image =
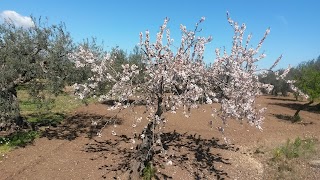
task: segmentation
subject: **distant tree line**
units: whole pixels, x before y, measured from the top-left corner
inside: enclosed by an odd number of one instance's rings
[[[318,74],[320,71],[320,56],[316,59],[315,59],[307,61],[301,63],[295,67],[291,68],[291,69],[286,78],[287,79],[295,80],[296,81],[295,85],[300,89],[306,93],[309,94],[311,93],[310,90],[306,90],[303,86],[303,82],[304,82],[312,75],[309,73],[313,73]],[[293,91],[290,86],[284,79],[280,79],[276,76],[275,72],[268,72],[266,76],[264,76],[260,75],[259,78],[260,82],[268,84],[272,84],[274,87],[270,93],[272,95],[276,96],[280,95],[284,96],[288,96],[288,93],[293,93],[297,101],[299,97],[298,93]],[[311,80],[310,84],[312,84],[316,87],[318,82],[319,85],[319,81],[317,82],[311,78],[310,80]],[[284,69],[279,69],[278,72],[279,74],[283,73]],[[268,93],[265,90],[264,93]]]

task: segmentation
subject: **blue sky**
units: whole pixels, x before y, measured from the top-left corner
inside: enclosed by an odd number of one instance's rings
[[[248,1],[235,0],[215,1],[211,0],[203,1],[199,0],[195,1],[186,0],[182,1],[166,0],[159,1],[135,0],[110,0],[106,1],[62,0],[0,0],[0,13],[6,10],[14,11],[23,16],[46,17],[49,19],[49,23],[55,24],[60,22],[64,22],[75,41],[79,42],[86,38],[95,37],[100,41],[103,41],[106,49],[117,46],[130,52],[134,46],[138,44],[139,40],[139,32],[143,32],[148,29],[152,35],[155,35],[164,18],[170,17],[169,27],[177,44],[180,40],[179,24],[183,24],[192,29],[194,25],[202,16],[206,17],[206,21],[202,25],[203,31],[200,35],[206,36],[213,35],[213,41],[207,46],[205,57],[206,62],[213,62],[215,48],[224,46],[228,49],[231,45],[233,33],[232,29],[228,23],[226,17],[226,12],[229,11],[232,18],[240,23],[246,23],[247,27],[247,33],[253,33],[252,45],[255,46],[263,35],[266,29],[270,26],[271,32],[261,50],[268,55],[259,65],[265,68],[269,67],[278,56],[283,55],[283,60],[279,63],[278,68],[285,68],[290,64],[294,66],[303,61],[317,58],[320,54],[320,13],[319,9],[320,5],[320,1],[316,0],[246,0]]]

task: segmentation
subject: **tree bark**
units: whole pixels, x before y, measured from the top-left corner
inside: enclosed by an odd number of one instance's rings
[[[131,164],[130,180],[131,179],[136,179],[143,175],[143,170],[148,164],[148,163],[152,162],[154,155],[155,152],[153,148],[154,142],[154,137],[158,137],[154,134],[154,129],[156,128],[157,124],[154,118],[154,121],[149,122],[147,126],[143,131],[144,136],[145,136],[142,141],[142,144],[138,145],[137,146],[136,151],[137,149],[137,155],[135,159]],[[164,78],[162,76],[159,86],[159,90],[157,94],[157,110],[155,114],[155,119],[157,115],[159,119],[160,118],[162,117],[163,111],[162,105],[163,101],[164,90],[163,85]]]
[[[153,145],[154,137],[158,137],[154,134],[154,130],[157,125],[154,121],[150,121],[152,122],[149,122],[143,133],[145,137],[142,139],[142,143],[139,145],[137,145],[137,155],[133,162],[131,164],[131,168],[130,179],[139,179],[139,177],[143,175],[143,170],[148,164],[148,163],[152,162],[154,155],[155,151],[154,153]],[[162,112],[163,114],[162,103],[163,99],[162,96],[158,96],[157,103],[157,110],[155,114],[157,116],[161,119]]]
[[[314,102],[312,99],[311,101],[305,104],[304,104],[298,108],[294,115],[294,117],[298,117],[299,115],[299,113],[300,111],[305,109]]]
[[[132,163],[131,166],[131,170],[130,179],[139,179],[140,176],[142,176],[143,170],[147,165],[148,163],[152,161],[154,154],[154,150],[152,149],[153,143],[153,131],[155,124],[151,120],[144,131],[146,132],[142,133],[146,136],[142,139],[142,143],[136,147],[137,152],[136,157]]]
[[[3,104],[0,105],[1,107],[0,120],[1,118],[0,127],[1,125],[0,130],[5,131],[7,131],[11,129],[15,126],[22,126],[23,124],[23,120],[20,114],[19,108],[19,104],[17,96],[16,85],[14,85],[7,89],[2,90],[0,95],[1,101]]]

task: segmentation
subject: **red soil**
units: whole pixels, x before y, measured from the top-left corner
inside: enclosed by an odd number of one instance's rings
[[[185,118],[181,113],[165,115],[168,120],[163,138],[168,155],[167,159],[158,154],[154,160],[159,163],[156,173],[159,179],[194,179],[198,178],[205,179],[275,179],[275,170],[269,163],[274,148],[286,142],[288,138],[293,140],[297,137],[306,138],[315,138],[320,140],[320,112],[311,108],[307,111],[301,111],[302,123],[292,123],[286,120],[288,116],[294,114],[297,102],[289,98],[276,98],[268,96],[258,98],[260,104],[268,108],[262,131],[245,123],[241,124],[233,120],[230,120],[223,136],[216,128],[211,129],[209,123],[211,118],[210,108],[207,104],[196,110],[192,110],[191,118]],[[37,139],[34,143],[23,148],[18,148],[5,155],[0,162],[0,179],[47,179],[111,179],[115,177],[119,179],[127,179],[129,173],[126,169],[133,157],[134,151],[130,142],[134,132],[132,127],[133,117],[132,113],[123,112],[118,116],[120,120],[114,123],[120,123],[114,128],[112,121],[103,129],[102,136],[97,138],[96,134],[102,123],[107,121],[116,113],[107,110],[108,106],[101,104],[92,104],[80,108],[67,118],[65,122],[57,127],[52,127],[46,130],[45,137]],[[320,168],[312,167],[308,164],[308,159],[297,161],[299,166],[294,172],[296,173],[292,179],[320,179]],[[136,128],[138,134],[146,123],[140,123]],[[98,127],[93,127],[90,122],[99,120]],[[143,111],[142,107],[136,109],[138,116]],[[317,154],[311,158],[320,159],[320,154],[317,150]],[[116,136],[111,135],[112,130],[116,132]],[[229,143],[225,143],[224,136]],[[286,177],[291,180],[291,175]]]

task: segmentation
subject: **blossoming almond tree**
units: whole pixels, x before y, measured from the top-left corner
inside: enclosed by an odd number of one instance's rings
[[[250,124],[254,125],[260,129],[264,118],[262,114],[266,108],[258,108],[254,101],[260,93],[260,88],[272,89],[271,85],[263,84],[258,81],[258,71],[256,63],[266,56],[258,53],[270,30],[268,29],[259,43],[256,48],[249,47],[251,36],[250,34],[243,43],[244,33],[246,28],[245,24],[240,25],[228,16],[228,21],[233,28],[234,32],[233,43],[230,55],[224,50],[221,55],[220,49],[216,49],[216,61],[208,68],[204,61],[204,53],[206,45],[212,40],[212,37],[201,37],[197,35],[201,30],[199,26],[205,19],[204,17],[196,24],[194,30],[189,30],[181,24],[180,29],[182,33],[181,41],[178,47],[174,46],[170,34],[170,30],[166,27],[170,19],[166,18],[164,22],[156,36],[156,41],[152,44],[149,31],[140,34],[140,45],[144,55],[145,69],[140,69],[135,65],[123,65],[123,73],[111,73],[112,69],[108,68],[106,61],[95,61],[83,55],[75,56],[75,59],[82,59],[86,65],[92,66],[93,77],[89,79],[88,84],[74,86],[79,90],[79,86],[84,86],[84,91],[79,91],[80,98],[86,96],[95,86],[96,82],[106,81],[113,82],[113,86],[107,95],[101,96],[101,100],[114,99],[116,102],[113,108],[118,109],[132,108],[138,104],[144,104],[146,108],[148,124],[138,137],[143,141],[137,146],[136,161],[131,164],[132,172],[140,172],[140,176],[147,163],[152,162],[155,152],[163,150],[161,138],[161,133],[166,121],[164,114],[168,112],[175,113],[180,108],[186,117],[189,117],[191,108],[197,108],[200,103],[204,102],[208,104],[215,103],[222,104],[220,109],[212,109],[224,123],[227,123],[227,119],[234,118],[240,120],[246,119]],[[137,117],[132,126],[133,127],[142,121],[141,117]],[[142,70],[144,74],[144,79],[137,78]],[[223,131],[223,127],[218,127],[219,131]],[[135,138],[131,142],[136,143]],[[282,58],[280,57],[275,63],[276,63]],[[116,135],[115,131],[111,132]]]

